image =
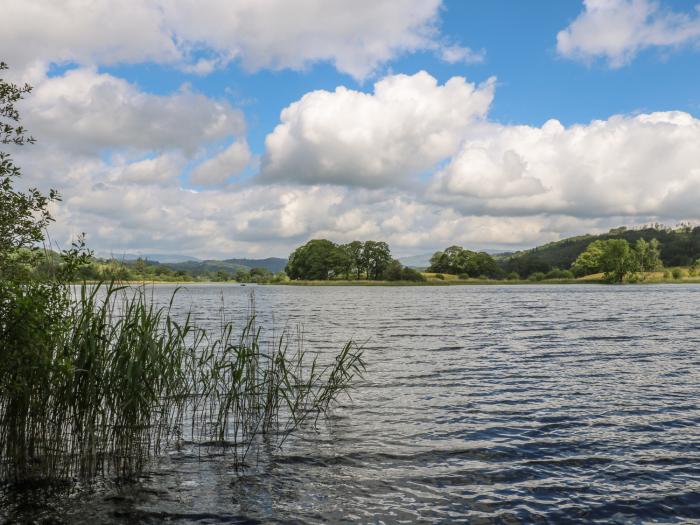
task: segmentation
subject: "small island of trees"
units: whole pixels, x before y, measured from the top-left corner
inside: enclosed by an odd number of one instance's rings
[[[297,280],[328,280],[342,278],[349,280],[425,281],[425,279],[420,272],[404,266],[397,260],[392,258],[389,246],[386,242],[369,240],[365,241],[353,241],[347,244],[337,244],[324,238],[310,241],[294,250],[290,255],[285,272],[290,279]]]

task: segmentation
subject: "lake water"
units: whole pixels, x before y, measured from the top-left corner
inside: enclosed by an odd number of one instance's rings
[[[178,313],[191,309],[201,324],[217,324],[222,304],[228,316],[243,320],[252,288],[262,326],[281,328],[303,324],[307,351],[337,352],[349,338],[365,343],[368,371],[349,400],[334,409],[332,419],[316,433],[304,432],[242,473],[236,473],[226,456],[174,450],[135,483],[108,481],[68,492],[58,489],[2,493],[0,517],[87,523],[367,522],[372,523],[450,522],[487,523],[686,523],[700,520],[700,285],[619,286],[309,287],[191,285],[177,295]],[[165,301],[174,288],[160,285],[153,291],[157,300]]]

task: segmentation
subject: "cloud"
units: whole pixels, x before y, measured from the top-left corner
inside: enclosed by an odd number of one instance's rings
[[[469,127],[484,117],[493,98],[494,83],[493,79],[478,87],[461,77],[453,77],[443,85],[425,71],[411,76],[403,75],[387,76],[375,84],[373,93],[365,93],[340,87],[333,92],[317,91],[309,93],[283,110],[280,123],[266,139],[266,149],[261,172],[261,179],[267,182],[284,180],[305,183],[321,183],[371,187],[400,184],[411,180],[455,152]]]
[[[483,62],[486,55],[485,50],[475,51],[469,48],[457,45],[446,45],[440,48],[440,58],[444,61],[451,64],[462,63],[471,64]]]
[[[133,184],[122,181],[106,182],[99,174],[70,190],[57,212],[57,222],[52,228],[52,237],[66,243],[71,236],[86,230],[91,247],[102,253],[119,253],[135,250],[191,254],[203,257],[231,257],[236,255],[285,256],[295,247],[311,238],[329,238],[341,243],[356,239],[380,239],[388,241],[395,254],[421,253],[456,243],[474,247],[518,247],[559,238],[562,233],[573,233],[591,229],[601,224],[595,219],[577,219],[539,214],[531,217],[496,217],[464,214],[447,207],[417,201],[411,194],[393,191],[354,189],[332,186],[310,186],[282,185],[242,187],[230,192],[214,190],[196,192],[175,186]]]
[[[632,217],[653,217],[700,218],[695,202],[700,198],[700,120],[684,112],[659,112],[634,116],[621,115],[566,128],[553,119],[540,128],[525,126],[493,126],[492,130],[477,140],[467,141],[452,161],[431,180],[429,191],[435,202],[456,207],[466,213],[508,216],[521,216],[545,213],[583,218],[623,216]]]
[[[664,48],[673,48],[700,42],[700,6],[696,7],[695,13],[681,13],[662,8],[659,3],[648,0],[584,0],[584,11],[566,28],[557,34],[557,50],[562,56],[587,61],[600,57],[606,59],[610,67],[616,68],[626,65],[642,50],[653,47]]]
[[[36,137],[45,137],[52,145],[73,151],[92,152],[110,149],[128,148],[143,151],[177,148],[191,155],[203,143],[243,134],[246,130],[243,114],[226,102],[214,100],[186,89],[167,95],[154,95],[143,92],[125,80],[90,69],[74,69],[60,76],[45,79],[38,84],[30,96],[23,102],[22,109],[28,127]]]
[[[102,155],[99,148],[61,148],[51,145],[66,138],[42,135],[39,145],[23,149],[19,162],[26,170],[26,184],[60,188],[64,194],[54,235],[65,243],[71,233],[87,231],[92,246],[103,252],[141,249],[216,257],[239,255],[286,255],[294,247],[310,238],[325,237],[339,242],[373,238],[388,240],[396,254],[422,253],[456,243],[476,248],[519,248],[586,231],[604,231],[613,226],[654,221],[700,220],[700,120],[681,111],[618,116],[568,127],[553,119],[540,127],[497,124],[486,119],[493,94],[493,82],[478,87],[457,76],[441,85],[426,72],[411,76],[392,75],[378,82],[370,94],[346,89],[311,92],[284,110],[278,127],[268,136],[261,176],[226,185],[252,158],[244,137],[236,137],[211,158],[187,151],[210,152],[221,147],[220,137],[231,131],[228,127],[191,143],[176,133],[167,144],[147,141],[150,151],[132,153],[138,144],[127,141],[114,153]],[[197,192],[183,187],[182,166],[194,164],[190,180],[204,188]],[[219,128],[215,116],[203,120],[199,129]],[[57,115],[64,115],[62,97],[56,97]],[[44,128],[59,135],[60,125]],[[93,108],[94,97],[87,96],[86,107]],[[171,115],[154,114],[170,124]]]
[[[128,248],[129,244],[159,246],[177,251],[177,244],[213,251],[215,245],[193,240],[199,235],[209,235],[219,241],[218,247],[238,245],[215,234],[225,232],[229,218],[226,193],[199,194],[184,188],[183,171],[188,165],[200,163],[195,172],[200,183],[211,183],[219,176],[222,180],[240,170],[251,157],[245,138],[245,121],[241,112],[226,102],[215,100],[187,89],[164,95],[145,93],[129,82],[87,67],[68,71],[58,77],[44,78],[21,106],[23,121],[38,140],[36,145],[15,149],[16,160],[23,170],[21,184],[45,189],[58,188],[64,200],[55,207],[57,223],[52,229],[52,237],[66,246],[71,235],[84,231],[88,233],[91,246],[102,251]],[[211,151],[219,149],[222,143],[230,144],[217,155],[207,158]]]
[[[120,162],[116,159],[113,159],[113,166],[109,179],[115,181],[142,185],[159,184],[169,184],[180,175],[185,163],[185,159],[181,155],[174,153],[166,153],[153,158],[147,158],[139,161],[129,162]]]
[[[458,76],[442,84],[426,72],[383,77],[368,93],[341,87],[333,91],[312,91],[284,109],[278,126],[268,135],[260,176],[225,184],[252,163],[242,113],[229,104],[186,89],[163,95],[143,92],[136,85],[91,68],[77,68],[41,81],[21,109],[27,124],[40,143],[19,149],[16,162],[24,168],[24,184],[59,188],[65,200],[55,208],[57,221],[51,235],[65,246],[73,234],[87,231],[90,245],[100,252],[137,250],[182,253],[206,257],[285,255],[308,238],[326,237],[340,242],[370,238],[387,240],[396,254],[424,253],[456,243],[475,248],[518,248],[558,239],[563,236],[650,221],[700,220],[700,120],[684,112],[665,112],[619,116],[568,127],[553,119],[540,127],[504,125],[488,120],[488,111],[494,96],[494,80],[477,86]],[[191,168],[189,180],[182,175],[185,168]]]
[[[94,0],[87,4],[78,0],[68,0],[57,3],[50,0],[22,0],[3,6],[3,30],[0,34],[0,45],[5,59],[13,68],[26,69],[34,64],[71,63],[87,65],[154,62],[174,65],[198,74],[205,74],[234,60],[239,60],[246,69],[302,69],[316,62],[329,62],[342,72],[359,79],[366,77],[383,64],[404,53],[442,49],[437,25],[442,0],[355,0],[350,9],[348,3],[319,0],[236,0],[186,0],[175,2],[164,0],[129,0],[117,3],[107,0]]]
[[[190,179],[194,184],[209,185],[214,185],[221,184],[231,177],[239,174],[248,164],[251,160],[252,156],[247,143],[243,142],[234,142],[222,152],[210,158],[197,167],[191,175]]]

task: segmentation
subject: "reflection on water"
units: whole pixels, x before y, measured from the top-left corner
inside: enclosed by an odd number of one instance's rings
[[[349,338],[366,342],[367,378],[318,433],[300,433],[273,454],[260,451],[257,463],[238,474],[224,455],[187,447],[169,454],[138,482],[122,483],[112,479],[79,489],[41,488],[2,492],[0,519],[79,523],[237,522],[433,522],[466,521],[471,523],[618,522],[686,522],[700,519],[700,317],[700,287],[682,286],[575,286],[359,287],[254,287],[261,325],[277,330],[303,323],[307,350],[336,353]],[[181,290],[176,304],[180,316],[190,308],[201,324],[218,325],[223,293],[226,316],[244,320],[251,287],[200,285]],[[157,286],[155,299],[165,302],[174,287]]]

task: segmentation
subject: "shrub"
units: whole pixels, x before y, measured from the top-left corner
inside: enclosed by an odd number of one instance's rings
[[[416,282],[425,281],[425,277],[421,273],[414,269],[404,266],[397,260],[392,260],[389,264],[383,275],[383,278],[388,281],[409,281]]]
[[[520,280],[520,275],[516,272],[512,272],[507,275],[507,280]]]
[[[528,278],[528,280],[536,282],[544,280],[546,276],[543,272],[533,272]]]
[[[627,278],[627,282],[632,283],[632,284],[640,282],[644,280],[644,275],[637,272],[636,272],[629,274]]]
[[[426,280],[424,276],[418,271],[412,268],[404,267],[401,272],[401,279],[405,281],[422,282]]]
[[[445,278],[443,274],[439,273],[434,276],[437,279],[444,280]]]
[[[674,268],[671,273],[672,277],[676,280],[679,280],[683,277],[683,273],[681,269],[679,268]]]
[[[554,268],[545,275],[545,279],[573,279],[575,274],[569,270],[561,270],[558,268]]]

